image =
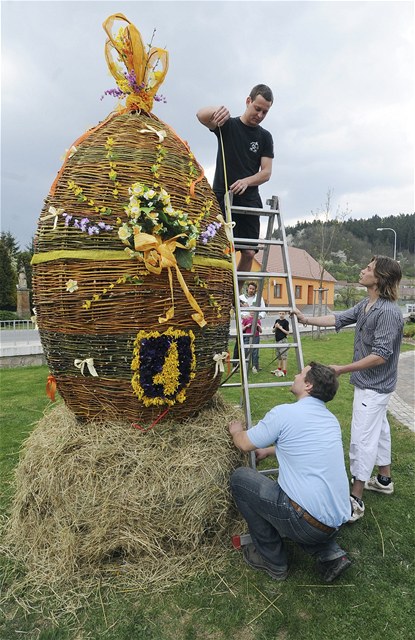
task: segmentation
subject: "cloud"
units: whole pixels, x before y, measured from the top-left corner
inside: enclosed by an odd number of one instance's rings
[[[186,140],[212,182],[216,155],[216,138],[198,123],[194,113],[204,105],[225,104],[234,116],[241,115],[249,89],[259,81],[271,85],[277,98],[263,125],[274,134],[275,158],[272,180],[261,187],[262,201],[279,194],[286,225],[309,216],[324,200],[328,189],[333,189],[334,204],[348,202],[355,218],[413,212],[413,5],[409,2],[116,2],[2,2],[2,229],[11,231],[23,245],[30,241],[45,196],[61,164],[61,155],[83,132],[103,119],[116,106],[112,99],[99,100],[105,89],[116,86],[105,65],[103,20],[114,10],[124,13],[139,29],[146,43],[156,27],[154,43],[169,50],[170,68],[161,92],[167,96],[167,104],[155,106],[154,112]]]

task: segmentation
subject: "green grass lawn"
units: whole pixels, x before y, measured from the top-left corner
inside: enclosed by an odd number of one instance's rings
[[[332,585],[323,584],[314,571],[312,560],[292,544],[291,549],[291,571],[286,583],[275,583],[267,575],[250,570],[242,561],[241,554],[230,547],[226,565],[221,573],[206,572],[162,594],[139,590],[124,594],[116,584],[109,590],[97,590],[81,609],[60,617],[52,599],[42,616],[36,612],[24,614],[16,601],[6,600],[3,595],[14,574],[9,559],[2,560],[0,639],[23,638],[46,640],[79,640],[100,638],[118,640],[373,640],[383,637],[393,640],[408,640],[413,626],[413,595],[415,588],[414,561],[414,438],[411,432],[391,418],[392,432],[394,496],[365,493],[366,514],[363,520],[342,530],[339,540],[354,562],[350,570]],[[3,514],[9,508],[11,497],[9,482],[18,460],[20,446],[50,404],[45,392],[47,367],[0,370],[1,390],[1,478],[3,490],[1,504]],[[313,359],[327,364],[348,362],[352,353],[353,332],[345,332],[319,341],[303,338],[304,361]],[[344,375],[337,396],[329,405],[341,423],[347,461],[353,389]],[[295,400],[287,388],[253,390],[251,402],[254,422],[274,405]],[[262,350],[261,355],[261,370],[254,381],[271,381],[271,350]],[[294,353],[289,354],[289,379],[296,373]],[[239,391],[224,389],[224,395],[233,402],[239,398]]]

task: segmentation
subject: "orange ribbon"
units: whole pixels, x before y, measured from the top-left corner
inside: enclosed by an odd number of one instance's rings
[[[56,379],[53,375],[49,375],[47,379],[46,388],[46,393],[52,402],[55,402],[55,397],[57,385],[56,383]]]
[[[182,275],[173,252],[177,247],[185,249],[186,247],[176,240],[185,234],[180,234],[163,242],[163,240],[158,236],[142,233],[135,229],[134,232],[134,243],[135,253],[130,249],[125,249],[130,257],[136,257],[143,261],[148,271],[158,276],[165,267],[168,273],[172,305],[168,310],[165,316],[159,316],[159,323],[163,323],[171,320],[174,316],[174,305],[173,282],[172,269],[175,269],[178,281],[186,298],[191,306],[195,311],[191,317],[201,328],[207,324],[202,310],[190,292]],[[141,252],[138,256],[136,252]]]
[[[151,430],[170,410],[170,407],[166,409],[161,413],[159,415],[153,422],[150,426],[146,427],[141,426],[137,423],[132,423],[131,426],[145,433]]]

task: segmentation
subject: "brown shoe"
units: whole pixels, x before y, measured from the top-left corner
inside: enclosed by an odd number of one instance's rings
[[[256,550],[253,544],[249,544],[243,547],[243,553],[244,561],[252,568],[256,570],[261,570],[266,572],[272,579],[276,580],[281,581],[285,580],[288,574],[288,570],[277,570],[271,567],[262,557]]]

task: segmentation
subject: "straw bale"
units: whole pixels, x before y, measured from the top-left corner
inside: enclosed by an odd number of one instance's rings
[[[217,569],[230,547],[230,535],[241,531],[241,522],[230,496],[228,482],[231,471],[247,460],[233,447],[226,425],[240,415],[240,410],[225,403],[216,395],[195,419],[180,424],[168,420],[161,430],[156,427],[145,432],[120,422],[97,421],[81,424],[67,407],[61,403],[45,415],[27,440],[16,472],[15,494],[6,536],[8,549],[25,567],[34,584],[54,586],[73,580],[89,581],[93,578],[117,583],[125,588],[164,588],[189,577],[205,568]]]

